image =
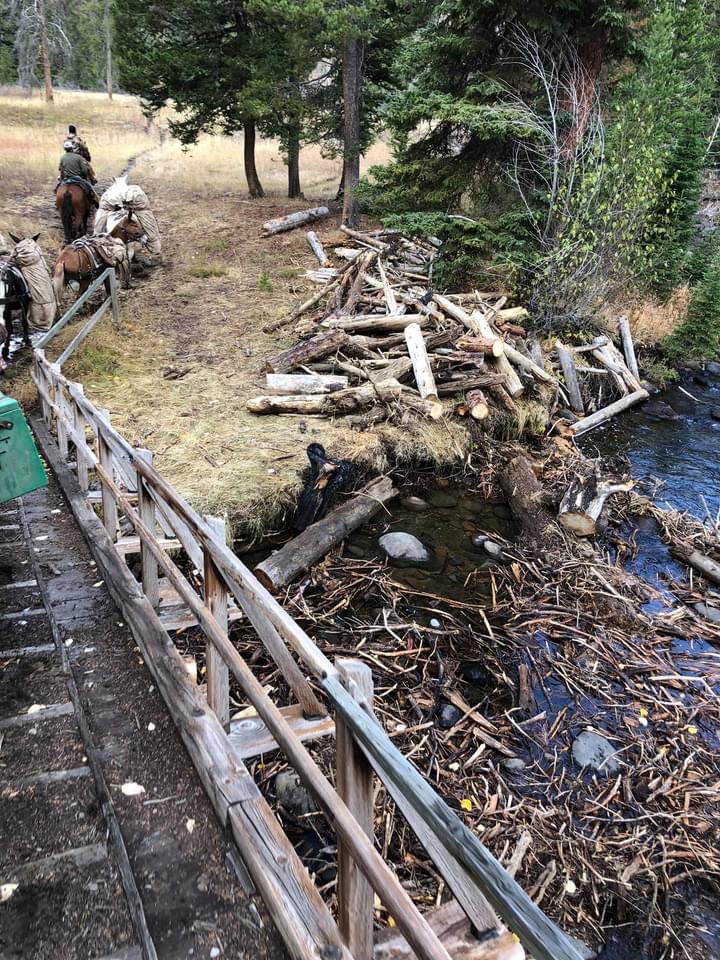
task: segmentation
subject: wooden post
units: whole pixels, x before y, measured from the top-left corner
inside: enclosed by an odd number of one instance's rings
[[[627,316],[621,316],[618,321],[618,327],[622,342],[626,363],[630,371],[637,381],[641,380],[633,342],[629,322]]]
[[[230,719],[229,688],[229,668],[213,643],[206,643],[207,694],[208,704],[224,728],[228,728]],[[224,581],[207,549],[204,549],[204,591],[205,605],[223,631],[227,634],[228,620],[227,592]],[[205,519],[219,543],[226,544],[225,520],[218,517],[206,516]]]
[[[63,460],[67,461],[69,457],[67,426],[64,419],[66,407],[63,389],[59,379],[55,379],[52,385],[51,390],[57,409],[56,418],[56,423],[58,447]],[[60,368],[56,365],[52,363],[51,369],[54,376],[60,375]]]
[[[158,565],[146,543],[141,539],[141,562],[143,591],[153,608],[157,610],[159,606],[159,588]],[[156,536],[156,528],[155,505],[146,488],[146,481],[138,471],[137,474],[138,511],[142,521],[149,530]],[[151,451],[139,448],[134,452],[137,459],[152,466],[153,456]]]
[[[117,329],[120,325],[120,319],[119,302],[117,286],[117,277],[114,270],[109,273],[110,291],[111,303],[113,322],[113,326]]]
[[[558,357],[565,379],[565,383],[572,408],[576,412],[584,414],[585,410],[575,368],[573,353],[558,340],[555,346]]]
[[[429,399],[437,401],[438,397],[435,383],[420,325],[412,322],[404,331],[408,352],[413,365],[413,369],[418,391],[423,399]]]
[[[373,889],[360,870],[345,844],[338,841],[338,925],[342,936],[354,960],[373,960],[373,920],[374,900]],[[370,839],[373,835],[373,775],[372,768],[343,720],[339,716],[336,720],[336,779],[338,793],[353,815],[359,826]],[[338,661],[336,665],[343,681],[352,679],[367,702],[372,705],[373,688],[372,671],[368,665],[356,660],[347,659]]]
[[[117,541],[118,531],[118,515],[117,506],[113,497],[105,484],[101,481],[102,507],[102,518],[104,526],[113,542]],[[106,423],[110,427],[111,418],[109,409],[99,409],[98,414],[100,422],[97,435],[98,457],[101,466],[110,476],[115,477],[113,466],[113,457],[102,431],[102,424]]]
[[[81,444],[76,443],[76,465],[78,481],[80,487],[84,494],[89,490],[88,464],[86,457],[81,448]],[[86,421],[77,403],[73,403],[74,419],[74,427],[77,438],[81,441],[85,439]],[[78,384],[78,392],[84,396],[84,388]]]

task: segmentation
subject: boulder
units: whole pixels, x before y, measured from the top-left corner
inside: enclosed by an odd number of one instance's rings
[[[616,756],[617,750],[605,737],[590,731],[584,731],[572,742],[572,758],[579,767],[589,767],[602,775],[607,776],[617,773],[622,767]]]
[[[425,564],[429,562],[431,557],[429,552],[419,539],[411,534],[398,531],[383,534],[379,539],[379,546],[391,560],[409,565],[418,564]]]
[[[708,363],[706,367],[706,371],[713,376],[720,376],[720,363],[713,361]]]
[[[422,512],[428,509],[428,503],[420,497],[414,496],[410,496],[400,500],[400,505],[404,508],[414,512]]]
[[[680,415],[668,404],[661,400],[652,400],[645,403],[643,410],[644,414],[652,419],[659,420],[664,420],[668,421],[680,419]]]

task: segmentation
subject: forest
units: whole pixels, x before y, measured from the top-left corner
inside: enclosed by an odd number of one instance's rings
[[[444,241],[436,280],[508,287],[518,292],[542,329],[557,332],[590,329],[609,304],[665,299],[682,284],[691,288],[686,320],[662,345],[666,361],[714,355],[720,343],[720,262],[714,228],[698,218],[705,175],[715,164],[718,127],[718,4],[707,0],[678,0],[541,4],[433,0],[381,2],[187,0],[151,3],[134,0],[6,0],[0,31],[0,83],[40,84],[46,65],[55,85],[125,90],[140,97],[149,114],[173,105],[170,132],[184,144],[193,144],[203,132],[244,133],[246,187],[252,197],[264,195],[254,160],[255,136],[277,139],[287,164],[289,198],[301,195],[300,149],[313,143],[327,156],[343,156],[344,222],[355,226],[361,209],[390,226]],[[359,182],[359,157],[379,137],[391,147],[391,162],[374,168]]]

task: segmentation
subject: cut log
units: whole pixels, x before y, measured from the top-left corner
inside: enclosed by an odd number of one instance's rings
[[[505,345],[503,341],[500,337],[486,337],[465,335],[460,337],[456,343],[458,349],[490,356],[497,358],[505,352]]]
[[[328,394],[318,395],[268,395],[247,399],[246,406],[248,410],[257,414],[280,414],[284,413],[305,414],[323,414],[328,416],[349,412],[375,403],[379,400],[386,402],[400,397],[402,390],[401,385],[395,380],[387,379],[379,383],[369,383]]]
[[[550,512],[543,504],[543,489],[535,475],[532,463],[525,455],[519,455],[507,463],[499,472],[498,477],[500,485],[505,495],[514,519],[519,525],[521,529],[520,539],[543,545],[544,549],[551,543],[560,539],[560,532]]]
[[[472,390],[467,393],[466,398],[466,403],[471,417],[476,420],[480,421],[486,418],[490,412],[488,403],[484,394],[481,390]]]
[[[269,589],[276,590],[288,584],[327,554],[329,550],[343,541],[349,534],[371,518],[387,502],[398,494],[389,477],[384,477],[373,482],[350,500],[331,511],[322,519],[309,527],[274,553],[255,568],[255,573],[260,582]]]
[[[337,329],[321,333],[265,360],[265,370],[272,373],[285,373],[311,361],[328,355],[339,349],[347,341],[347,334],[342,330]]]
[[[691,566],[704,577],[716,584],[720,584],[720,563],[703,554],[699,551],[685,544],[671,544],[670,549],[671,554],[676,558],[681,560]]]
[[[350,277],[355,272],[347,299],[337,312],[345,314],[349,314],[353,313],[358,302],[361,298],[363,289],[365,282],[367,271],[377,258],[378,252],[371,250],[365,252],[356,262],[349,272]],[[342,296],[342,286],[337,295]]]
[[[542,347],[538,339],[533,337],[528,343],[528,347],[531,359],[542,369],[544,369],[544,359]]]
[[[319,220],[329,216],[330,212],[326,206],[321,206],[303,211],[298,211],[283,217],[270,220],[263,224],[263,229],[266,233],[271,235],[291,230],[301,226],[305,224]]]
[[[619,387],[624,394],[636,392],[642,388],[625,364],[624,360],[615,347],[609,342],[602,346],[598,344],[592,351],[592,356],[605,367],[612,372]]]
[[[316,257],[321,267],[326,268],[331,267],[331,263],[317,234],[313,231],[308,231],[307,235],[306,235],[309,246]]]
[[[514,364],[530,373],[537,379],[544,383],[551,384],[557,384],[557,380],[542,367],[535,363],[531,357],[525,355],[515,348],[506,343],[505,346],[505,356]]]
[[[347,377],[334,375],[284,374],[271,374],[266,374],[266,385],[268,393],[276,395],[325,394],[348,388],[349,383]]]
[[[523,320],[529,317],[529,311],[524,307],[515,307],[511,308],[501,309],[495,312],[502,323],[511,323],[517,320]]]
[[[393,359],[386,367],[368,371],[368,378],[373,382],[381,382],[384,380],[393,379],[400,380],[408,374],[412,370],[413,366],[411,359],[406,356]]]
[[[628,319],[625,315],[618,319],[618,327],[622,342],[627,367],[628,367],[635,379],[639,381],[640,377],[632,336]]]
[[[565,383],[572,410],[584,415],[585,409],[577,377],[574,360],[573,353],[568,349],[558,340],[555,346],[556,351],[563,373],[565,379]]]
[[[389,245],[373,237],[350,228],[342,223],[340,230],[360,243],[377,251],[384,251],[389,249]]]
[[[576,478],[569,486],[560,504],[558,516],[558,520],[562,527],[578,537],[593,537],[597,531],[597,523],[607,499],[615,493],[630,491],[634,482],[613,483],[601,480],[595,471],[588,476]]]
[[[405,338],[409,355],[412,365],[416,384],[421,397],[425,399],[438,400],[437,390],[420,325],[412,322],[405,330]]]
[[[353,260],[362,254],[363,250],[359,248],[341,247],[335,247],[333,251],[336,257],[346,260]]]
[[[517,406],[504,387],[505,379],[503,375],[503,382],[496,385],[486,385],[487,392],[490,394],[497,405],[507,412],[513,414],[517,413]]]
[[[408,388],[404,388],[399,398],[399,402],[404,406],[418,414],[429,418],[435,420],[441,419],[445,411],[442,403],[437,398],[422,398],[413,391]]]
[[[446,297],[436,293],[432,295],[434,303],[439,307],[442,312],[463,324],[473,335],[481,335],[482,332],[473,315],[470,314],[459,305]],[[491,331],[489,335],[494,336]]]
[[[490,391],[502,386],[504,378],[501,374],[491,373],[468,376],[437,382],[438,396],[449,396],[460,393],[484,388]],[[509,396],[505,394],[506,399],[511,402]]]
[[[497,357],[493,358],[492,362],[499,373],[505,375],[505,388],[513,400],[524,393],[524,387],[508,358],[511,349],[506,343],[504,353]],[[496,335],[485,315],[479,310],[474,310],[471,316],[471,320],[477,328],[480,335],[486,338],[492,338]]]
[[[367,331],[371,330],[388,331],[404,330],[408,325],[415,323],[425,327],[429,322],[429,317],[421,314],[402,314],[388,315],[376,314],[378,315],[358,315],[349,318],[335,317],[330,317],[322,321],[322,327],[347,331]]]
[[[631,394],[626,396],[598,411],[577,421],[568,428],[569,433],[577,436],[585,433],[601,425],[630,407],[648,398],[649,394],[646,390],[641,389]]]
[[[525,328],[511,323],[503,323],[501,324],[503,332],[515,337],[525,337],[527,332]]]
[[[384,296],[388,314],[398,314],[398,303],[394,293],[388,281],[382,262],[382,258],[378,258],[378,270],[382,283]]]

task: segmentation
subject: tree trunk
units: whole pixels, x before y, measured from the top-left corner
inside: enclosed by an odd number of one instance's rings
[[[42,60],[46,102],[50,103],[54,101],[52,84],[48,33],[45,0],[38,0],[37,5],[37,11],[40,24],[41,42],[41,58]]]
[[[243,124],[244,144],[244,167],[249,195],[254,198],[261,198],[265,196],[264,191],[257,172],[255,161],[255,150],[256,130],[254,121],[249,121]]]
[[[302,193],[300,181],[300,175],[299,160],[300,150],[299,135],[296,130],[292,130],[289,136],[288,145],[288,197],[294,199],[302,197]]]
[[[519,455],[507,463],[499,472],[498,479],[507,500],[514,519],[521,529],[518,539],[547,547],[560,539],[560,532],[552,516],[543,503],[543,489],[534,472],[531,461],[523,455]]]
[[[105,39],[106,65],[106,89],[109,100],[112,101],[113,97],[113,72],[112,49],[112,22],[110,4],[110,0],[105,0],[104,15]]]
[[[567,530],[579,537],[587,537],[596,535],[599,519],[606,501],[613,494],[630,490],[633,485],[632,481],[614,484],[601,479],[595,471],[586,477],[577,477],[568,488],[560,504],[558,518],[559,523]]]
[[[363,42],[349,33],[345,38],[343,50],[343,83],[344,129],[343,192],[343,224],[355,229],[360,225],[359,205],[355,197],[355,190],[360,180],[360,109]]]

